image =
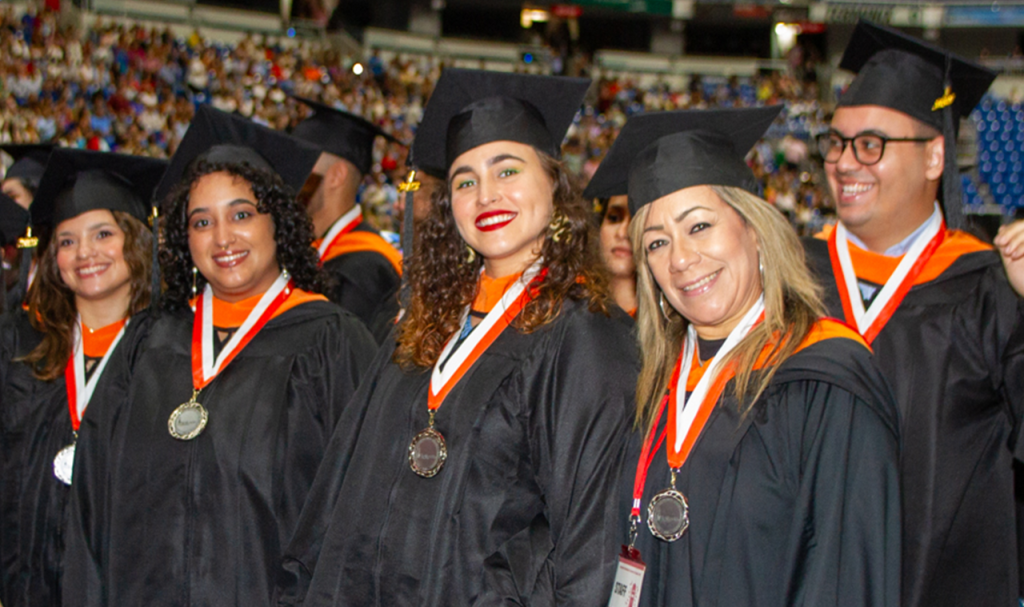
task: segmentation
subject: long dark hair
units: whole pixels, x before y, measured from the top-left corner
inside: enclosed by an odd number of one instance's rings
[[[37,347],[21,359],[32,367],[35,377],[41,380],[50,381],[60,376],[64,371],[71,354],[73,330],[78,316],[74,294],[62,280],[56,260],[59,238],[52,237],[39,258],[37,273],[27,295],[29,321],[34,328],[43,334],[43,338]],[[115,221],[124,234],[123,256],[130,271],[130,301],[125,314],[130,317],[146,308],[150,301],[150,287],[152,234],[143,223],[126,213],[118,211],[111,211]]]
[[[457,330],[461,311],[474,300],[483,259],[478,254],[472,262],[467,260],[467,245],[458,231],[451,208],[450,185],[436,192],[429,216],[417,228],[415,253],[409,260],[410,305],[398,330],[398,343],[393,360],[407,369],[429,367],[435,363],[448,338]],[[540,252],[548,273],[533,288],[533,297],[512,324],[518,331],[529,333],[556,319],[565,298],[589,301],[590,311],[607,313],[608,286],[597,258],[595,229],[588,207],[581,198],[579,189],[561,162],[535,149],[545,171],[553,184],[554,211],[566,217],[569,235],[556,241],[549,232]]]
[[[162,305],[170,311],[186,308],[192,294],[193,262],[189,248],[187,212],[192,186],[203,176],[219,172],[224,172],[244,180],[249,184],[256,198],[258,212],[271,215],[275,227],[276,257],[281,268],[287,269],[298,288],[317,293],[323,292],[326,284],[326,276],[320,268],[317,252],[312,246],[313,230],[310,219],[296,200],[294,194],[277,174],[242,163],[209,162],[200,160],[191,167],[182,180],[171,192],[166,215],[165,238],[160,250],[160,260],[167,288]],[[196,277],[196,289],[202,289],[207,281],[199,273]]]

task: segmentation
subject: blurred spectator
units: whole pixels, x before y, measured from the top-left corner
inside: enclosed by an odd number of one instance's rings
[[[62,26],[56,12],[0,6],[0,142],[56,141],[65,146],[168,157],[183,137],[197,104],[209,103],[273,128],[288,129],[305,117],[305,108],[288,98],[287,93],[302,95],[366,117],[401,140],[411,142],[424,106],[443,65],[439,58],[419,55],[386,57],[376,50],[367,58],[341,56],[326,43],[293,40],[291,49],[266,36],[245,35],[235,46],[208,41],[195,29],[185,38],[176,38],[170,30],[108,23],[98,19],[82,30]],[[820,222],[821,211],[829,202],[806,142],[823,124],[824,113],[817,100],[817,85],[785,73],[771,72],[750,78],[693,76],[685,87],[675,88],[662,81],[642,85],[633,77],[597,77],[591,105],[582,112],[565,145],[564,159],[570,171],[588,180],[628,117],[639,112],[719,106],[741,106],[786,103],[786,122],[750,158],[769,196],[803,232]],[[370,221],[381,230],[395,231],[397,184],[404,177],[405,149],[378,139],[371,174],[367,176],[360,198]],[[594,72],[584,55],[572,57],[574,73]],[[350,67],[358,61],[365,61],[366,70],[357,76]]]

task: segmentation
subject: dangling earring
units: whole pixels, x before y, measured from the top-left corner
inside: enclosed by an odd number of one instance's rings
[[[765,285],[764,268],[762,262],[761,263],[760,252],[759,255],[759,271],[761,280],[761,284],[762,288],[763,289]]]
[[[467,265],[471,265],[475,262],[476,258],[476,251],[472,247],[467,244],[466,247],[467,252],[463,262]]]
[[[664,294],[663,292],[659,291],[659,297],[658,304],[661,311],[662,315],[667,322],[671,320],[668,313],[666,309]]]
[[[193,266],[192,271],[192,295],[194,299],[197,295],[197,287],[196,283],[197,279],[197,267]]]
[[[561,243],[563,241],[568,242],[572,239],[571,227],[567,216],[557,209],[553,213],[551,221],[548,226],[552,233],[552,240],[557,243]]]

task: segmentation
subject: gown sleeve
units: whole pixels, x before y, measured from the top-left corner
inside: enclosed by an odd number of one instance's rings
[[[898,467],[898,431],[894,404],[889,412],[853,393],[830,383],[806,380],[785,385],[779,397],[791,415],[788,443],[800,452],[789,454],[799,463],[798,498],[788,549],[792,567],[787,604],[806,606],[897,606],[900,594],[901,513]]]
[[[562,338],[546,345],[522,378],[521,402],[528,420],[530,450],[536,477],[546,507],[544,514],[484,563],[491,595],[478,604],[599,605],[607,603],[619,547],[617,488],[632,417],[638,363],[629,320],[622,313],[611,319],[597,314],[579,313],[568,323]]]
[[[12,547],[17,545],[17,512],[19,489],[15,486],[11,486],[13,480],[18,476],[15,469],[17,465],[10,452],[12,439],[9,435],[7,420],[8,414],[3,397],[5,390],[0,389],[0,526],[0,546]],[[11,313],[0,316],[0,387],[6,386],[10,366],[15,355],[16,329],[13,320],[17,313]],[[0,603],[5,601],[13,603],[12,598],[7,595],[12,590],[8,577],[15,575],[18,559],[14,550],[9,548],[0,550]]]
[[[1006,406],[1010,420],[1017,432],[1014,444],[1014,457],[1020,462],[1024,462],[1024,299],[1014,293],[1003,275],[994,275],[985,278],[997,284],[984,286],[978,291],[991,295],[987,302],[983,302],[975,322],[980,325],[981,353],[988,368],[992,370],[993,386],[999,393]],[[996,272],[1003,271],[1000,266]]]
[[[275,588],[274,603],[283,606],[302,605],[315,570],[323,543],[329,528],[352,449],[367,411],[367,407],[382,373],[389,365],[393,348],[383,347],[377,353],[351,401],[340,416],[301,511],[295,532],[284,553]]]
[[[63,603],[64,607],[95,606],[106,604],[102,574],[108,557],[104,531],[110,514],[110,496],[108,492],[110,469],[120,458],[112,450],[118,442],[114,438],[118,428],[118,419],[127,399],[134,358],[138,354],[152,319],[147,312],[133,318],[117,349],[111,356],[81,421],[77,439],[70,500],[68,507],[63,586]]]

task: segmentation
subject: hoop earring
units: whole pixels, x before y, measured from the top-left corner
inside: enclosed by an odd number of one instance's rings
[[[572,237],[571,226],[568,217],[557,208],[553,213],[551,221],[548,226],[552,233],[552,240],[557,243],[561,243],[562,241],[569,242]]]
[[[658,304],[662,315],[666,322],[670,322],[671,320],[668,313],[666,309],[664,294],[662,291],[659,291],[659,297]]]
[[[197,271],[198,273],[197,267],[193,266],[192,271],[192,285],[191,289],[193,298],[197,297]]]
[[[475,262],[476,258],[476,251],[472,247],[467,244],[466,247],[466,255],[463,262],[467,265],[471,265]]]

